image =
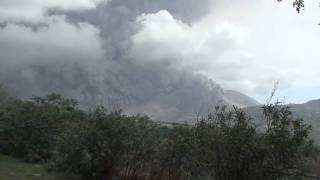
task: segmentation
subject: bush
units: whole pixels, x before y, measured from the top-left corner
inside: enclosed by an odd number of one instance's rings
[[[123,179],[131,179],[138,178],[147,174],[150,165],[156,150],[158,144],[157,133],[157,125],[151,121],[147,117],[137,116],[128,116],[124,115],[119,111],[109,113],[103,108],[98,108],[90,115],[90,119],[85,123],[76,125],[73,129],[69,129],[69,132],[64,134],[60,140],[60,145],[58,148],[53,162],[55,166],[67,172],[82,174],[84,177],[94,179],[108,179],[112,177],[117,177]]]
[[[289,108],[278,103],[263,105],[264,118],[267,128],[258,131],[251,118],[241,110],[236,108],[230,111],[225,107],[217,107],[214,112],[201,119],[195,125],[159,123],[151,121],[148,117],[139,115],[129,116],[120,111],[108,112],[103,106],[91,111],[82,111],[78,109],[76,101],[63,98],[59,95],[53,94],[43,98],[36,97],[30,100],[11,99],[0,104],[0,152],[13,155],[29,161],[50,161],[53,168],[62,172],[79,174],[86,179],[110,179],[114,178],[126,180],[141,179],[172,180],[197,179],[244,180],[300,179],[308,175],[306,164],[317,151],[309,137],[311,127],[307,125],[300,119],[294,119]]]
[[[43,98],[36,97],[27,101],[15,100],[7,104],[1,108],[0,125],[0,135],[1,153],[10,154],[28,161],[34,162],[35,161],[44,161],[50,158],[52,154],[51,150],[58,135],[64,130],[66,122],[76,118],[83,113],[76,109],[76,102],[72,100],[67,100],[56,94],[53,94]]]
[[[167,137],[162,140],[162,143],[159,147],[159,151],[157,152],[156,161],[153,165],[153,170],[151,173],[152,175],[150,179],[166,179],[183,180],[192,179],[199,176],[201,172],[199,168],[197,156],[198,156],[198,147],[196,147],[196,140],[193,127],[181,125],[176,125],[178,126],[173,127]]]
[[[234,111],[225,111],[225,108],[216,108],[217,112],[209,115],[208,118],[202,120],[196,125],[197,145],[201,151],[197,154],[201,155],[198,163],[202,165],[202,169],[214,179],[225,180],[239,180],[243,179],[250,180],[263,179],[267,180],[280,179],[291,179],[304,177],[306,174],[304,167],[306,158],[311,156],[314,149],[313,143],[308,138],[310,131],[310,126],[305,125],[300,119],[295,119],[292,117],[288,107],[276,103],[263,106],[264,115],[267,122],[268,126],[263,132],[257,132],[256,127],[252,124],[252,120],[242,111],[235,108]]]
[[[200,150],[199,155],[199,161],[203,169],[207,175],[215,179],[224,180],[259,179],[263,179],[262,173],[259,168],[260,165],[263,161],[263,154],[262,147],[258,144],[261,140],[257,134],[253,124],[250,122],[250,118],[246,116],[243,112],[237,109],[233,111],[225,111],[225,107],[220,108],[216,108],[216,112],[212,114],[209,114],[208,118],[201,120],[196,126],[196,138],[198,139],[197,144]]]

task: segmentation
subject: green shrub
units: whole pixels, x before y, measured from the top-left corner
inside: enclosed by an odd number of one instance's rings
[[[65,99],[56,93],[43,98],[37,97],[30,100],[9,99],[0,103],[0,152],[13,155],[28,161],[49,161],[54,169],[67,173],[75,173],[86,179],[109,179],[113,178],[127,180],[140,179],[173,180],[196,179],[245,180],[300,179],[307,175],[306,162],[310,162],[310,158],[317,151],[309,137],[311,127],[307,125],[300,119],[294,119],[289,108],[278,103],[263,105],[264,118],[266,125],[266,129],[257,128],[250,117],[240,109],[235,108],[231,112],[225,107],[217,107],[214,112],[203,118],[193,125],[180,124],[156,123],[145,116],[135,115],[129,116],[120,111],[108,112],[103,106],[91,111],[78,110],[76,101]]]
[[[158,145],[157,138],[157,125],[151,121],[147,117],[139,116],[128,116],[124,115],[119,111],[109,113],[103,108],[98,108],[90,115],[90,119],[86,123],[78,124],[64,134],[60,140],[60,145],[57,150],[53,162],[55,166],[67,172],[78,173],[87,178],[98,179],[117,177],[123,179],[127,179],[141,176],[146,174],[157,146]]]
[[[251,119],[242,111],[235,108],[234,111],[225,111],[225,108],[216,108],[217,112],[211,114],[196,125],[196,132],[197,146],[200,151],[198,154],[200,158],[198,161],[202,165],[202,169],[212,178],[222,180],[250,180],[263,179],[267,180],[280,179],[292,179],[304,177],[306,174],[305,167],[306,158],[311,156],[312,152],[315,148],[312,142],[309,138],[310,126],[304,124],[302,120],[293,118],[288,107],[277,103],[263,106],[264,116],[268,126],[264,131],[258,132]]]
[[[82,116],[80,111],[76,109],[76,102],[72,100],[67,100],[56,94],[53,94],[43,98],[36,97],[30,100],[22,101],[24,100],[15,100],[7,104],[1,108],[0,121],[0,135],[1,153],[10,154],[28,161],[40,161],[49,159],[52,154],[52,150],[55,140],[64,129],[66,122],[79,117]]]

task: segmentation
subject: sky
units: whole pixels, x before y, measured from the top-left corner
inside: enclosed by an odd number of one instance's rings
[[[318,0],[306,0],[305,10],[298,14],[292,6],[291,2],[287,1],[280,3],[270,0],[209,0],[198,1],[191,0],[174,2],[170,1],[114,0],[0,0],[0,81],[18,93],[29,88],[31,94],[41,94],[56,90],[67,88],[52,84],[50,77],[54,77],[55,81],[62,83],[69,84],[73,89],[66,94],[86,94],[83,89],[90,91],[100,91],[106,81],[105,77],[111,77],[117,67],[121,71],[130,71],[129,63],[133,63],[137,68],[142,64],[164,72],[181,72],[178,76],[187,72],[195,76],[202,76],[211,79],[225,89],[237,90],[250,96],[262,103],[266,100],[275,83],[279,82],[276,98],[284,99],[289,103],[300,103],[320,98],[320,56],[319,52],[320,42],[320,12]],[[126,68],[120,67],[118,59],[127,59]],[[98,84],[101,88],[96,88],[94,84]],[[142,84],[147,87],[154,85]],[[50,86],[50,90],[45,89]]]

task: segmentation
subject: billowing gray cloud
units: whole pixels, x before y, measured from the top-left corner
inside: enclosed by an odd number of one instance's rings
[[[131,37],[133,44],[130,55],[139,61],[146,62],[167,62],[167,64],[178,69],[186,69],[196,74],[202,74],[215,80],[223,84],[225,87],[233,89],[237,86],[237,90],[253,93],[269,91],[266,87],[261,88],[261,84],[254,82],[256,81],[265,82],[269,85],[277,81],[277,78],[282,78],[280,73],[272,73],[273,77],[269,76],[260,75],[259,72],[268,71],[262,67],[259,67],[249,53],[242,49],[242,42],[247,35],[244,29],[228,22],[214,22],[214,26],[208,22],[212,20],[206,18],[191,25],[186,24],[176,19],[167,11],[164,10],[154,14],[144,14],[138,17],[137,21],[144,27],[136,34]],[[144,52],[152,52],[147,54]],[[256,75],[251,77],[254,73]]]
[[[11,21],[7,19],[1,29],[0,42],[1,56],[0,81],[17,95],[28,98],[32,95],[42,95],[52,92],[57,92],[80,100],[81,104],[88,106],[101,103],[113,107],[124,108],[129,112],[136,112],[147,113],[158,119],[176,120],[187,116],[180,114],[188,112],[188,115],[193,117],[201,108],[207,110],[209,106],[224,102],[223,97],[223,90],[216,84],[204,76],[191,73],[186,69],[178,69],[170,67],[165,61],[151,62],[144,62],[135,57],[131,57],[131,48],[135,45],[131,38],[143,28],[137,18],[144,13],[155,13],[164,8],[169,9],[172,14],[185,23],[190,23],[206,15],[209,11],[207,4],[200,4],[193,0],[185,1],[184,6],[166,1],[144,1],[141,5],[140,1],[122,1],[114,0],[103,4],[99,4],[96,8],[83,10],[58,9],[54,7],[47,13],[43,13],[38,20]],[[191,16],[194,12],[195,16]]]
[[[174,120],[183,117],[195,115],[195,111],[206,111],[212,106],[233,101],[226,99],[224,89],[234,89],[253,95],[266,95],[275,81],[280,80],[283,89],[304,82],[312,75],[317,75],[319,71],[314,71],[302,78],[300,68],[307,69],[311,67],[299,62],[299,69],[295,66],[302,54],[295,50],[294,56],[285,51],[281,52],[283,45],[294,49],[293,43],[287,44],[281,37],[292,38],[294,33],[287,33],[285,26],[298,27],[299,23],[306,23],[306,18],[295,21],[285,21],[289,10],[280,8],[271,15],[267,15],[271,8],[276,8],[274,3],[259,1],[250,1],[194,0],[119,0],[97,1],[88,0],[74,1],[42,1],[34,0],[18,5],[19,0],[0,1],[0,81],[17,95],[27,97],[55,92],[79,99],[82,105],[89,106],[100,103],[113,107],[123,107],[129,112],[148,113],[157,118]],[[276,42],[273,37],[277,34],[275,27],[270,35],[270,21],[277,21],[277,17],[282,24],[277,37],[282,41]],[[317,56],[309,47],[307,57],[311,59],[308,63],[312,63]],[[291,59],[290,68],[294,70],[287,70],[286,66]]]
[[[0,29],[0,57],[1,61],[0,72],[0,81],[17,94],[22,96],[31,95],[42,95],[47,93],[56,91],[63,92],[66,85],[71,86],[87,86],[81,82],[80,77],[83,76],[87,78],[98,76],[104,70],[100,70],[99,63],[103,60],[104,52],[101,47],[99,35],[99,30],[91,25],[84,23],[74,25],[67,23],[63,17],[51,17],[46,21],[46,25],[39,27],[35,30],[25,25],[9,24]]]
[[[179,20],[169,12],[165,10],[155,13],[147,13],[139,16],[137,21],[144,27],[132,37],[134,44],[130,55],[142,61],[167,61],[175,67],[188,69],[193,72],[202,74],[213,79],[227,89],[235,89],[256,96],[266,96],[276,81],[280,81],[280,91],[291,87],[319,87],[319,81],[316,77],[319,72],[317,67],[320,65],[317,60],[319,56],[317,52],[319,41],[315,39],[318,31],[316,26],[319,15],[316,3],[308,2],[306,11],[302,14],[297,14],[289,4],[279,4],[275,2],[257,1],[253,2],[245,1],[215,1],[213,9],[209,14],[197,21],[189,24]],[[144,54],[151,51],[154,53]]]
[[[40,21],[46,13],[47,8],[71,9],[75,9],[80,10],[91,8],[95,8],[96,4],[105,3],[108,1],[104,0],[76,0],[78,1],[72,0],[27,0],[29,1],[21,0],[0,0],[0,21]]]

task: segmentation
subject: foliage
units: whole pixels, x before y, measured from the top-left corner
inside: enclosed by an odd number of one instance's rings
[[[294,0],[293,2],[293,6],[296,10],[299,14],[301,11],[302,9],[303,11],[304,5],[304,0]],[[277,0],[278,2],[282,2],[284,0]]]
[[[153,154],[155,154],[156,146],[158,144],[156,124],[151,121],[146,117],[140,116],[129,116],[123,115],[121,111],[119,111],[108,113],[102,106],[90,114],[90,119],[87,123],[75,125],[74,129],[69,129],[69,132],[63,135],[56,153],[55,164],[59,168],[68,172],[73,172],[82,174],[84,177],[96,179],[116,177],[123,179],[129,179],[145,173],[149,168],[148,164],[151,164]]]
[[[217,108],[215,113],[209,115],[207,119],[204,119],[197,124],[198,146],[201,150],[200,162],[204,163],[203,169],[207,170],[211,177],[222,180],[261,179],[271,180],[274,179],[288,179],[301,178],[307,174],[304,170],[306,157],[310,157],[315,149],[312,143],[308,138],[310,130],[310,126],[305,125],[301,119],[293,119],[288,107],[276,103],[263,106],[264,115],[268,125],[267,129],[259,132],[244,112],[236,108],[232,111],[225,111],[225,108]]]
[[[207,119],[202,119],[196,126],[199,145],[201,150],[200,155],[200,160],[208,174],[215,179],[227,180],[254,179],[262,179],[263,172],[259,169],[259,167],[264,159],[261,159],[263,151],[261,147],[257,144],[260,140],[260,136],[256,132],[254,126],[250,123],[250,119],[240,110],[236,109],[233,111],[226,111],[226,107],[221,108],[217,107],[215,113],[209,115]]]
[[[178,124],[163,124],[152,121],[147,116],[133,115],[129,116],[120,111],[109,112],[103,106],[90,111],[78,110],[76,101],[64,98],[56,93],[43,98],[37,97],[27,100],[16,99],[1,104],[0,109],[0,151],[30,161],[50,161],[51,167],[61,172],[81,175],[84,179],[122,179],[126,180],[141,179],[170,180],[200,179],[239,180],[272,180],[299,179],[308,175],[306,162],[310,162],[312,155],[316,153],[316,149],[309,137],[311,127],[307,125],[300,119],[294,119],[289,108],[279,103],[267,104],[262,107],[264,118],[267,125],[265,129],[257,128],[250,117],[240,109],[236,108],[230,110],[226,107],[218,107],[206,117],[201,119],[194,125]]]
[[[2,153],[9,154],[25,159],[27,161],[38,161],[45,160],[51,157],[51,148],[55,142],[55,138],[64,130],[66,122],[75,118],[81,114],[76,108],[76,102],[72,100],[67,100],[56,94],[51,94],[44,98],[36,97],[30,100],[15,100],[5,105],[1,108],[0,121],[0,150]]]
[[[194,136],[194,129],[191,127],[180,125],[182,126],[176,126],[171,129],[168,135],[162,140],[162,144],[159,145],[159,150],[156,157],[156,161],[153,165],[153,168],[151,173],[152,175],[150,179],[158,179],[179,180],[192,179],[200,173],[200,169],[198,169],[196,153],[197,149]]]
[[[79,180],[79,177],[75,176],[66,177],[65,175],[61,173],[57,173],[49,172],[47,169],[46,165],[42,164],[28,163],[22,162],[17,159],[8,156],[0,155],[0,179],[3,180]]]
[[[264,136],[266,156],[266,162],[267,172],[273,175],[268,179],[286,179],[290,177],[298,177],[305,174],[304,164],[305,158],[311,156],[315,149],[313,146],[313,142],[308,138],[311,130],[311,126],[304,124],[303,119],[294,119],[292,116],[292,112],[290,111],[288,106],[283,106],[281,103],[277,102],[274,104],[268,104],[263,106],[263,114],[266,119],[267,123],[267,128]]]

